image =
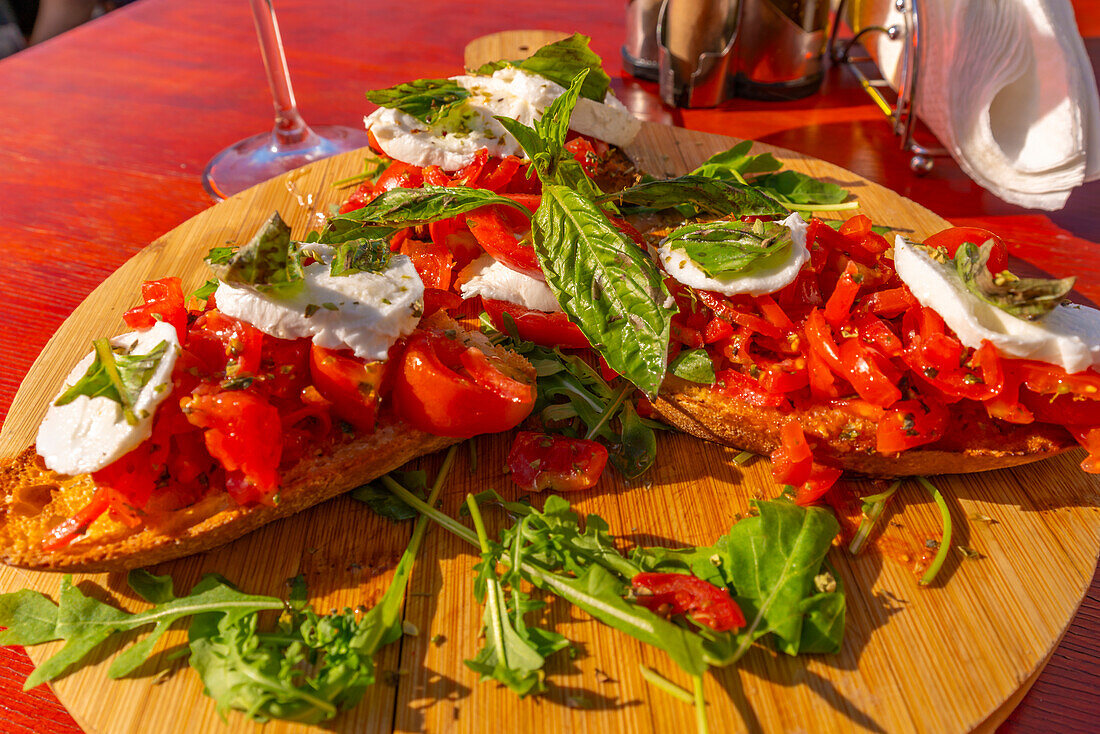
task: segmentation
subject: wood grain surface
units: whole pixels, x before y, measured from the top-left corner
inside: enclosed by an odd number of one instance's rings
[[[958,526],[956,542],[983,555],[976,561],[954,552],[935,586],[920,589],[906,565],[874,555],[831,554],[848,594],[848,632],[840,655],[787,658],[758,646],[737,668],[707,676],[706,691],[714,731],[896,731],[963,732],[995,726],[1056,646],[1091,579],[1100,545],[1100,486],[1076,467],[1075,454],[1015,470],[940,480]],[[487,721],[506,731],[672,732],[692,716],[688,707],[647,686],[637,670],[642,662],[686,684],[663,656],[557,602],[548,608],[549,621],[578,643],[578,657],[556,656],[549,666],[550,693],[524,701],[492,683],[481,684],[462,663],[478,649],[481,611],[472,598],[474,555],[456,539],[433,528],[420,552],[404,614],[419,632],[380,653],[381,680],[355,710],[333,722],[337,732],[485,731]],[[188,288],[206,279],[200,260],[210,246],[243,241],[276,208],[300,235],[317,223],[316,214],[345,195],[328,184],[361,168],[355,153],[321,162],[243,193],[195,217],[151,244],[98,287],[52,338],[16,396],[0,436],[0,454],[8,455],[28,444],[44,406],[65,373],[56,366],[81,357],[93,336],[121,331],[121,312],[136,302],[138,285],[145,278],[178,273]],[[156,567],[186,589],[206,571],[219,571],[252,593],[280,594],[286,578],[305,573],[315,606],[322,610],[373,603],[385,587],[411,527],[389,524],[348,498],[341,498],[265,528],[221,549]],[[574,495],[579,511],[600,513],[628,543],[709,544],[728,528],[752,497],[777,494],[764,459],[741,469],[731,462],[734,451],[679,435],[661,435],[658,464],[645,483],[626,486],[611,474],[594,490]],[[133,678],[110,682],[105,675],[110,656],[54,684],[56,692],[81,726],[90,733],[260,731],[235,713],[223,724],[194,674],[166,657],[184,638],[179,632],[162,642],[159,654]],[[771,149],[789,166],[852,188],[866,214],[922,236],[943,227],[943,220],[914,203],[838,167],[780,149]],[[630,151],[644,168],[664,175],[684,172],[735,140],[648,123]],[[491,487],[515,495],[503,469],[508,437],[479,438],[477,473],[460,457],[444,496],[444,509],[454,515],[465,493]],[[888,520],[902,538],[921,539],[935,536],[940,521],[933,503],[914,485]],[[56,595],[59,575],[2,569],[0,589],[32,587]],[[100,587],[124,607],[139,607],[120,574],[77,577],[85,591]],[[276,722],[262,728],[268,733],[308,731],[307,727]],[[58,649],[49,644],[30,651],[36,661]],[[421,462],[433,473],[439,458]]]

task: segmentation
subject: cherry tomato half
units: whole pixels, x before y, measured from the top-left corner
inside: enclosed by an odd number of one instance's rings
[[[373,431],[377,416],[380,399],[380,393],[386,362],[366,362],[356,357],[348,350],[331,350],[312,344],[310,354],[310,372],[314,386],[321,395],[332,403],[331,409],[337,416],[364,433]]]
[[[555,346],[578,349],[590,347],[590,343],[577,326],[571,322],[563,312],[550,313],[529,309],[519,304],[482,297],[482,303],[492,322],[499,329],[503,330],[503,313],[508,313],[515,323],[517,332],[522,339],[546,346]]]
[[[595,486],[608,461],[608,450],[596,441],[524,431],[515,435],[507,461],[513,479],[520,488],[528,492],[538,492],[548,489],[559,492],[581,491]]]
[[[495,206],[480,208],[469,213],[466,220],[470,231],[484,250],[502,264],[513,270],[540,280],[546,280],[529,237],[524,236],[530,229],[530,223],[524,216],[510,207]]]
[[[465,437],[508,430],[519,424],[534,408],[535,388],[524,375],[516,373],[499,358],[488,356],[478,348],[464,345],[453,332],[420,329],[411,336],[394,374],[394,408],[398,416],[415,428],[435,435]]]
[[[953,257],[961,244],[968,242],[979,247],[988,240],[993,240],[993,246],[986,266],[990,272],[995,274],[1007,269],[1008,257],[1007,248],[1003,240],[995,234],[987,230],[976,227],[951,227],[930,236],[923,242],[927,246],[935,248],[942,247],[946,249],[949,257]]]

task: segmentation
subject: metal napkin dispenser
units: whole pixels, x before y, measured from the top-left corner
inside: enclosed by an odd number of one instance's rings
[[[622,52],[627,70],[642,78],[658,79],[662,99],[669,105],[684,107],[712,107],[734,96],[771,100],[797,99],[818,90],[822,77],[822,53],[825,45],[829,0],[665,0],[654,14],[654,0],[632,0],[627,7],[628,38]],[[655,46],[657,59],[646,58]]]

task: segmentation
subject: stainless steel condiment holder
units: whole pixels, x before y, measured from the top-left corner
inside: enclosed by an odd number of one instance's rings
[[[694,63],[689,64],[691,70],[688,75],[677,69],[668,41],[671,2],[664,0],[658,14],[656,31],[659,91],[663,101],[669,105],[689,108],[714,107],[732,96],[732,74],[736,69],[734,46],[737,39],[742,5],[741,0],[727,0],[724,5],[720,23],[707,28],[702,46],[720,50],[700,52]]]
[[[940,147],[927,147],[915,141],[914,132],[917,116],[916,111],[920,88],[920,71],[922,60],[920,17],[920,4],[924,0],[894,0],[894,7],[901,15],[901,22],[886,26],[877,25],[859,29],[851,39],[839,39],[839,28],[848,6],[848,0],[840,0],[829,35],[826,53],[833,62],[841,65],[854,75],[862,87],[890,121],[895,135],[899,136],[902,150],[911,154],[909,168],[918,175],[924,175],[932,170],[934,163],[933,157],[947,155],[949,151]],[[866,35],[884,33],[889,39],[903,44],[901,56],[901,70],[895,100],[891,103],[884,92],[891,89],[891,84],[879,73],[877,77],[867,76],[862,67],[875,61],[869,56],[852,56],[853,49]]]

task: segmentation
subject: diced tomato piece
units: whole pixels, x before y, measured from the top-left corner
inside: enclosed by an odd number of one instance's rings
[[[987,230],[976,227],[951,227],[930,236],[923,242],[926,246],[945,249],[949,258],[953,258],[961,244],[968,242],[979,248],[987,241],[992,240],[993,244],[987,264],[987,268],[993,275],[1007,269],[1008,259],[1007,248],[1003,240],[995,234]]]
[[[901,341],[884,321],[869,313],[856,317],[854,323],[862,339],[878,348],[882,353],[889,357],[896,357],[902,355],[903,345]]]
[[[516,271],[541,280],[545,279],[534,248],[529,238],[524,236],[530,229],[529,223],[521,224],[514,221],[509,214],[503,211],[501,206],[481,208],[468,213],[466,220],[470,231],[484,250],[502,264]]]
[[[850,261],[838,281],[825,306],[824,313],[825,320],[834,328],[838,328],[849,320],[851,309],[860,288],[857,278],[861,278],[858,267],[855,263]]]
[[[523,490],[529,492],[540,492],[547,489],[559,492],[570,492],[588,489],[596,485],[607,463],[608,451],[604,446],[592,440],[521,431],[514,438],[507,460],[513,481]]]
[[[74,515],[53,528],[45,536],[42,541],[41,547],[43,551],[53,551],[67,546],[80,535],[87,531],[88,527],[109,509],[108,488],[100,487],[95,492],[87,505],[86,505]]]
[[[590,343],[576,324],[572,323],[564,312],[544,312],[530,309],[518,304],[482,297],[482,303],[492,322],[501,331],[504,327],[503,314],[507,313],[512,317],[518,334],[522,339],[546,346],[556,346],[573,349],[584,349],[590,347]]]
[[[204,440],[208,451],[226,470],[227,491],[241,504],[250,504],[261,501],[269,502],[279,483],[278,469],[282,447],[280,415],[271,404],[250,390],[207,392],[200,388],[184,405],[184,412],[192,424],[205,429]]]
[[[876,432],[876,448],[879,453],[890,455],[938,440],[943,434],[947,426],[948,414],[946,407],[934,402],[925,403],[919,400],[906,400],[895,403],[879,421]]]
[[[403,241],[400,247],[400,252],[410,258],[425,287],[446,290],[450,288],[452,277],[452,271],[455,263],[452,253],[445,245],[409,238]]]
[[[450,312],[463,305],[463,301],[462,297],[452,291],[444,290],[437,288],[425,288],[424,293],[424,305],[423,316],[426,317],[438,311]]]
[[[423,184],[424,180],[422,169],[414,165],[394,160],[379,177],[374,186],[376,196],[379,193],[397,188],[418,188]]]
[[[339,209],[339,214],[344,214],[362,208],[377,196],[378,191],[374,183],[368,180],[359,185],[349,198]]]
[[[262,358],[263,333],[251,325],[230,317],[216,310],[210,310],[198,317],[188,330],[187,349],[204,364],[208,373],[224,373],[230,376],[255,375],[259,372]]]
[[[464,437],[507,430],[519,424],[534,408],[535,386],[527,382],[525,376],[513,373],[501,360],[489,357],[475,347],[467,347],[452,334],[435,330],[417,330],[409,339],[403,355],[395,366],[393,395],[395,412],[414,428],[436,435]]]
[[[439,166],[433,165],[425,167],[422,171],[423,180],[425,184],[432,186],[438,186],[442,187],[448,185],[452,182],[450,178]]]
[[[528,169],[528,165],[518,157],[509,155],[501,159],[491,159],[487,165],[480,182],[481,187],[498,193],[503,191],[517,178],[523,180]]]
[[[381,395],[381,387],[387,362],[378,361],[366,362],[356,357],[348,350],[328,350],[313,343],[310,353],[310,370],[315,388],[331,405],[332,412],[362,432],[369,433],[373,431],[377,416]]]
[[[808,444],[803,430],[797,421],[791,419],[780,428],[781,446],[771,454],[773,477],[777,483],[798,486],[804,484],[809,478],[813,462],[813,454]]]
[[[839,353],[845,377],[863,399],[882,407],[888,407],[901,398],[901,393],[894,380],[886,373],[887,363],[872,352],[870,348],[859,340],[854,338],[845,340],[839,347]]]
[[[179,340],[182,345],[186,337],[188,316],[184,301],[181,283],[179,277],[167,277],[157,280],[147,281],[142,284],[141,289],[143,304],[127,311],[123,318],[127,325],[134,329],[149,329],[158,321],[168,322],[176,329]]]
[[[692,575],[676,573],[643,572],[634,576],[631,581],[637,603],[653,611],[664,610],[673,615],[686,615],[699,625],[721,632],[742,628],[746,623],[743,613],[728,591]]]
[[[727,339],[734,334],[734,326],[727,321],[716,317],[708,322],[702,334],[702,341],[706,344],[710,344]]]
[[[769,295],[764,295],[756,298],[756,303],[761,312],[768,321],[775,326],[785,332],[794,328],[794,325],[787,313]]]
[[[919,303],[906,286],[878,291],[868,294],[861,302],[861,307],[870,313],[889,318],[894,317],[908,310],[919,306]]]
[[[760,382],[763,389],[771,393],[789,393],[808,386],[809,378],[804,360],[791,359],[769,365],[761,371]]]
[[[1082,447],[1086,449],[1088,455],[1081,465],[1082,470],[1092,474],[1100,473],[1100,428],[1088,426],[1090,427],[1070,427],[1071,432]]]
[[[720,393],[749,404],[766,407],[790,408],[790,401],[782,395],[773,394],[766,391],[757,380],[734,369],[719,370],[716,376],[716,381],[712,389]]]
[[[841,469],[814,462],[809,476],[804,484],[797,488],[794,500],[795,504],[805,506],[812,504],[825,495],[842,476]]]
[[[481,188],[479,181],[486,167],[488,159],[488,151],[485,147],[476,152],[473,161],[455,173],[447,185],[456,186],[463,186],[473,188]]]

